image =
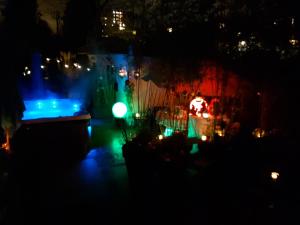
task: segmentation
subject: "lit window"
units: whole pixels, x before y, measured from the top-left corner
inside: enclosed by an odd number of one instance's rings
[[[123,21],[123,12],[121,11],[113,11],[113,22],[112,27],[114,23],[115,24],[119,27],[119,30],[125,30],[125,23]]]

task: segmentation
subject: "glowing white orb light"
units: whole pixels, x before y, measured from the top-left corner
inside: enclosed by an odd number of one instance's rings
[[[271,177],[273,180],[277,180],[279,177],[279,173],[277,172],[271,172]]]
[[[112,108],[112,112],[114,117],[118,118],[122,118],[126,115],[127,111],[127,108],[125,104],[121,102],[118,102],[114,104]]]
[[[165,137],[161,134],[159,136],[158,134],[158,139],[161,140]]]

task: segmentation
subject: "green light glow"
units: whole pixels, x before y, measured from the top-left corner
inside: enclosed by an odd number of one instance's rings
[[[194,143],[192,146],[192,150],[191,150],[190,154],[195,154],[195,153],[199,152],[198,146],[199,145]]]
[[[172,135],[173,133],[174,132],[172,128],[166,128],[164,132],[164,136],[168,137]]]
[[[112,108],[112,112],[114,116],[114,117],[119,118],[124,118],[124,116],[125,116],[127,112],[127,108],[125,104],[121,102],[118,102],[114,104]]]
[[[112,153],[114,158],[114,162],[116,163],[120,163],[124,162],[124,159],[122,153],[122,147],[124,143],[123,138],[122,140],[122,136],[117,136],[117,135],[113,137],[110,147],[111,147]]]

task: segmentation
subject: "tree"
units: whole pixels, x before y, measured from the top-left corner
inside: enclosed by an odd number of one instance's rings
[[[84,46],[88,44],[87,41],[92,41],[92,42],[100,36],[101,26],[99,28],[100,21],[100,17],[103,7],[107,4],[108,0],[99,1],[93,0],[82,1],[80,0],[70,0],[67,5],[64,15],[64,21],[63,32],[65,40],[65,43],[67,50],[75,51]]]
[[[42,19],[46,20],[50,27],[52,31],[59,35],[62,31],[62,24],[63,16],[68,0],[53,0],[49,1],[45,0],[38,0],[38,4],[39,6],[38,8],[41,14]]]
[[[33,0],[25,1],[12,0],[7,2],[7,5],[5,11],[5,20],[1,30],[0,47],[1,51],[0,56],[0,68],[1,72],[0,81],[1,86],[0,91],[0,114],[1,124],[7,135],[7,140],[12,136],[13,132],[16,128],[17,121],[21,119],[24,108],[23,103],[18,88],[18,76],[21,72],[22,64],[26,59],[30,58],[30,53],[35,46],[37,17],[36,12],[36,1]],[[9,148],[9,143],[7,143],[7,148]]]

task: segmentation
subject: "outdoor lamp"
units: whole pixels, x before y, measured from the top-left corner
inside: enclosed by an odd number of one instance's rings
[[[124,118],[124,116],[125,116],[127,112],[127,108],[125,104],[121,102],[118,102],[114,104],[112,108],[112,112],[114,117],[117,118]]]

